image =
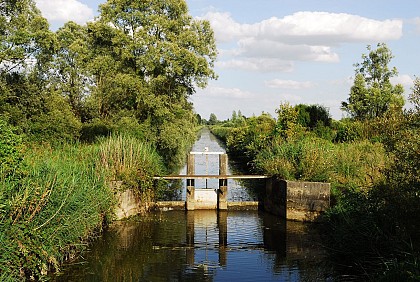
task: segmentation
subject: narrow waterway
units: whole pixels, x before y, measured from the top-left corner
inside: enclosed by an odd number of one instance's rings
[[[126,221],[114,223],[106,232],[91,245],[89,251],[77,261],[65,266],[61,275],[53,277],[52,281],[319,281],[334,280],[333,271],[328,261],[318,232],[311,225],[295,222],[290,222],[260,211],[221,211],[176,211],[156,212]],[[218,141],[208,130],[203,130],[192,151],[203,151],[205,147],[214,152],[224,152],[223,146]],[[229,184],[229,201],[239,201],[256,200],[251,188],[242,187],[241,182],[232,180]],[[218,156],[204,157],[196,160],[196,174],[218,174]],[[204,181],[200,183],[196,183],[196,187],[217,187],[218,182]],[[185,200],[185,188],[181,188],[181,197]]]
[[[228,201],[232,202],[245,201],[254,201],[258,200],[259,189],[264,188],[264,180],[250,180],[246,181],[235,179],[228,179]],[[208,128],[205,128],[200,131],[198,139],[193,146],[192,151],[195,152],[204,152],[206,149],[209,152],[221,152],[226,153],[224,146],[224,144],[211,133]],[[219,155],[195,155],[195,174],[200,175],[219,175]],[[218,179],[210,179],[206,180],[202,179],[197,179],[195,182],[195,188],[204,188],[215,189],[219,187]],[[180,186],[181,188],[177,198],[173,198],[173,200],[185,200],[186,194],[186,181],[181,181]],[[237,172],[237,166],[233,160],[229,159],[227,174],[242,174]],[[187,167],[185,166],[181,169],[180,174],[186,174]],[[249,183],[253,183],[253,187],[250,187]]]

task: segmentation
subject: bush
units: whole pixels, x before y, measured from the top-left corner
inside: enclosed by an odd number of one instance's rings
[[[23,158],[22,149],[22,137],[14,132],[14,128],[9,125],[4,121],[0,119],[0,180],[16,172],[21,163]]]
[[[309,136],[296,140],[286,141],[281,138],[277,138],[268,146],[260,151],[255,160],[256,166],[259,171],[266,174],[275,175],[283,179],[328,182],[332,184],[333,190],[342,187],[359,187],[364,190],[383,180],[383,171],[388,161],[384,148],[380,143],[372,143],[368,141],[334,144],[329,140]]]

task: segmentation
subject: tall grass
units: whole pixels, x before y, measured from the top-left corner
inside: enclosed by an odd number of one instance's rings
[[[341,187],[358,187],[362,190],[366,190],[374,184],[383,180],[383,171],[388,162],[388,158],[382,144],[378,143],[373,143],[367,140],[348,143],[340,143],[336,144],[324,139],[309,136],[295,140],[287,141],[280,139],[276,139],[268,146],[257,155],[255,162],[257,168],[264,173],[275,175],[285,179],[327,182],[331,183],[334,189]]]
[[[162,175],[165,169],[161,158],[151,145],[133,137],[118,135],[100,139],[99,151],[101,167],[108,172],[107,178],[111,181],[122,181],[124,188],[133,188],[138,192],[138,196],[144,201],[152,201],[157,195],[158,191],[153,180],[153,175]]]
[[[113,193],[105,183],[105,175],[98,158],[98,149],[91,146],[67,145],[59,149],[35,149],[27,153],[25,157],[26,165],[26,176],[18,180],[12,177],[3,178],[0,184],[0,199],[1,205],[0,228],[0,280],[41,279],[48,269],[58,270],[61,263],[85,247],[86,240],[96,231],[100,231],[108,216],[112,215],[113,205]]]

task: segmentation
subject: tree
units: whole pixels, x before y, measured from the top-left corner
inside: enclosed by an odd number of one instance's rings
[[[97,21],[88,25],[88,29],[96,55],[91,65],[95,72],[97,86],[101,88],[100,94],[105,95],[113,88],[114,90],[120,86],[121,77],[116,81],[115,71],[119,73],[127,80],[141,80],[136,83],[138,96],[133,98],[146,108],[149,103],[150,95],[156,96],[169,107],[173,103],[186,98],[195,92],[195,87],[205,87],[209,79],[216,78],[213,68],[217,52],[214,37],[208,21],[194,20],[188,13],[188,9],[185,1],[173,0],[153,0],[143,1],[109,0],[100,6],[101,15]],[[123,89],[114,95],[126,95],[126,90]],[[147,117],[150,113],[145,113],[142,117]]]
[[[1,73],[5,73],[22,72],[28,68],[36,66],[41,66],[52,53],[55,47],[55,42],[53,34],[49,30],[49,25],[46,19],[42,17],[41,13],[36,7],[34,1],[30,0],[23,0],[19,1],[13,0],[3,0],[0,4],[0,59]]]
[[[173,160],[178,159],[175,155],[179,153],[183,156],[189,142],[195,139],[194,127],[197,121],[191,103],[188,99],[195,91],[196,87],[205,87],[209,79],[217,78],[213,68],[217,53],[214,36],[208,21],[196,20],[189,15],[185,0],[148,0],[144,1],[128,0],[109,0],[100,6],[100,15],[97,20],[87,24],[87,36],[91,52],[88,68],[94,79],[94,87],[87,102],[94,111],[92,118],[118,123],[122,119],[134,119],[150,141],[154,142],[160,153]]]
[[[418,77],[416,77],[414,81],[414,84],[411,90],[413,90],[412,91],[409,96],[409,99],[412,104],[417,112],[420,112],[420,78]]]
[[[61,28],[56,33],[59,45],[53,65],[54,71],[52,75],[53,79],[53,84],[57,90],[66,99],[75,115],[82,121],[86,120],[85,106],[84,103],[90,92],[90,87],[92,84],[92,78],[87,69],[87,62],[89,59],[89,49],[86,28],[79,25],[73,22],[68,22]]]
[[[392,109],[397,110],[401,110],[404,104],[403,94],[404,90],[402,85],[398,84],[394,86],[390,83],[390,78],[397,75],[398,73],[395,67],[391,69],[388,66],[393,56],[388,47],[383,43],[377,45],[377,49],[373,50],[370,45],[367,48],[369,55],[362,55],[363,62],[355,64],[356,69],[355,74],[354,84],[351,88],[349,97],[347,102],[342,102],[342,109],[348,112],[352,118],[363,120],[382,116],[383,114]]]
[[[49,24],[36,7],[33,0],[7,0],[1,2],[0,9],[0,115],[12,125],[18,127],[32,139],[43,140],[50,139],[50,141],[64,139],[73,139],[77,137],[80,125],[71,112],[69,106],[54,88],[51,78],[53,57],[57,49],[57,42],[55,34],[49,30]]]
[[[298,108],[292,106],[287,102],[285,103],[281,103],[279,107],[276,111],[277,115],[276,133],[285,139],[292,138],[294,137],[303,131],[303,126],[298,123],[298,118],[299,114],[298,112]]]
[[[208,124],[210,125],[214,125],[218,123],[218,120],[215,114],[213,113],[211,113],[209,117],[209,119]]]

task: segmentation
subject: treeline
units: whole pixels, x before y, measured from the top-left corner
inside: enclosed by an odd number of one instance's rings
[[[331,118],[327,109],[319,105],[291,105],[283,102],[276,112],[276,119],[268,114],[250,117],[245,117],[234,112],[231,119],[212,126],[212,131],[226,142],[228,152],[247,163],[248,169],[258,173],[274,175],[284,179],[329,182],[332,186],[332,207],[325,215],[325,243],[333,258],[347,275],[357,275],[358,279],[392,281],[407,281],[420,279],[420,181],[420,81],[417,77],[409,97],[412,106],[410,110],[403,110],[402,85],[392,85],[389,80],[397,71],[388,67],[392,54],[385,44],[379,44],[375,50],[368,46],[369,53],[362,56],[363,62],[356,65],[356,74],[354,84],[350,91],[349,99],[342,104],[343,110],[348,111],[349,117],[338,121]]]
[[[0,280],[40,280],[51,270],[58,271],[61,263],[83,249],[91,236],[112,218],[112,211],[115,204],[114,193],[110,188],[110,181],[122,181],[124,188],[136,188],[141,199],[148,201],[165,192],[154,186],[151,177],[172,170],[182,163],[186,150],[195,142],[197,118],[188,99],[195,91],[195,87],[205,87],[208,80],[217,78],[212,68],[217,54],[213,33],[207,21],[193,19],[189,14],[185,1],[173,0],[124,1],[120,0],[107,1],[99,7],[99,17],[84,26],[69,22],[54,32],[49,29],[49,24],[36,7],[33,0],[5,0],[0,3],[0,267]]]

